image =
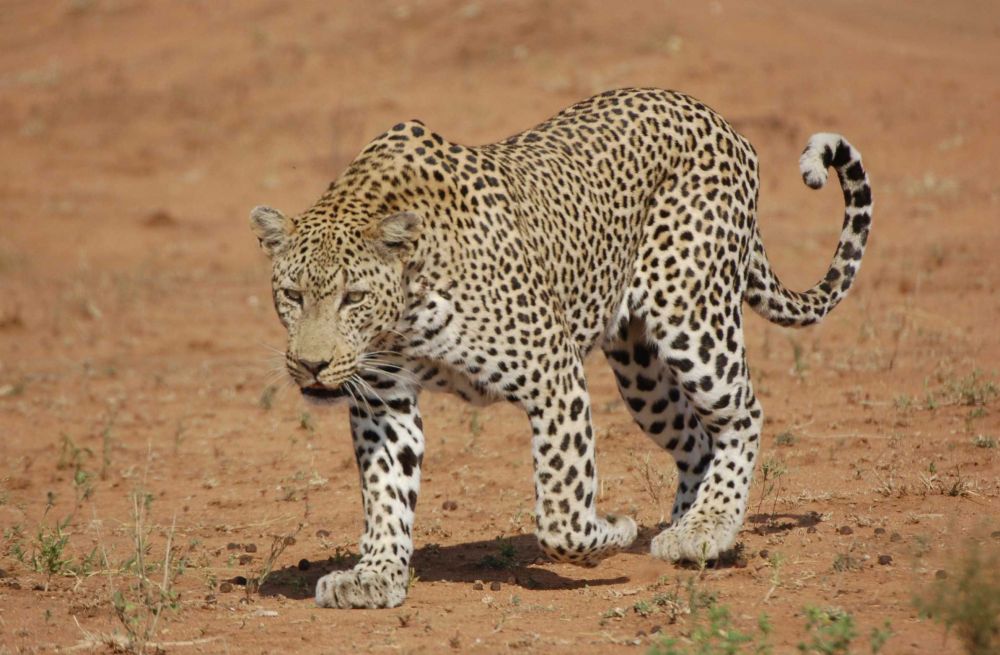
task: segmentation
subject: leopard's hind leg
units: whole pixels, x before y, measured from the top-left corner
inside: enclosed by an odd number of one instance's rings
[[[673,456],[677,469],[678,479],[671,517],[672,522],[677,523],[693,505],[708,466],[712,459],[711,440],[703,429],[697,415],[670,368],[661,358],[657,346],[649,341],[644,321],[633,318],[621,322],[613,336],[604,341],[603,349],[616,378],[619,390],[636,423],[655,443]]]

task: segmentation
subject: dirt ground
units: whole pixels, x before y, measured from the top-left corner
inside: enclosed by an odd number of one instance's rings
[[[961,653],[959,639],[917,613],[912,597],[949,571],[966,543],[1000,545],[1000,329],[1000,4],[991,1],[681,2],[272,1],[5,0],[0,11],[0,611],[0,653],[44,652],[86,644],[150,618],[134,587],[144,565],[158,582],[169,542],[172,567],[184,558],[173,596],[149,635],[169,652],[644,652],[664,634],[689,639],[695,621],[685,613],[689,585],[730,609],[734,626],[752,633],[760,613],[771,617],[775,653],[791,652],[805,637],[805,607],[839,607],[855,616],[862,653],[870,630],[892,622],[886,653]],[[531,534],[533,499],[528,421],[511,405],[476,410],[449,396],[427,394],[422,401],[428,444],[416,532],[415,579],[403,608],[379,611],[321,611],[312,602],[312,585],[324,571],[351,566],[361,527],[360,500],[344,408],[316,412],[273,374],[284,335],[270,304],[269,266],[248,229],[247,210],[260,203],[295,212],[308,207],[366,141],[401,119],[418,118],[456,142],[485,143],[510,135],[597,91],[637,84],[684,90],[726,115],[756,145],[763,167],[760,224],[773,265],[788,286],[806,289],[825,271],[839,232],[843,198],[836,190],[808,191],[798,178],[797,157],[812,131],[842,131],[862,152],[871,175],[876,208],[872,238],[857,286],[824,324],[802,331],[781,330],[754,316],[745,323],[754,380],[767,414],[763,454],[738,557],[701,571],[652,559],[645,551],[672,504],[673,465],[631,424],[602,356],[589,362],[601,478],[600,509],[632,513],[643,526],[639,544],[590,570],[543,561]],[[272,574],[255,594],[238,583],[260,577],[277,542]],[[135,563],[135,492],[140,500],[143,565]]]

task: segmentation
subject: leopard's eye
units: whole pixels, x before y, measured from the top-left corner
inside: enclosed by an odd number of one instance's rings
[[[287,300],[297,305],[301,306],[303,303],[303,297],[301,292],[293,289],[286,288],[281,290],[281,292]]]
[[[363,301],[366,295],[366,291],[352,291],[345,293],[342,304],[345,306],[357,304]]]

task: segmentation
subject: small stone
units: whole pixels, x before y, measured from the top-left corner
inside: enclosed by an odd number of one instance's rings
[[[39,583],[35,583],[34,585],[33,583],[32,590],[35,591],[44,591],[45,589],[44,585],[43,585]]]
[[[766,549],[762,549],[759,553],[759,557],[762,559],[768,559],[770,555],[769,551]]]
[[[237,543],[236,543],[231,542],[227,544],[226,549],[229,550],[240,550],[241,546]]]
[[[252,562],[253,556],[248,554],[244,554],[239,556],[238,561],[240,565],[246,565]]]
[[[317,538],[324,539],[329,538],[332,533],[328,530],[324,529],[320,529],[315,533]]]
[[[838,533],[842,535],[849,535],[853,534],[853,530],[851,527],[847,526],[843,526],[838,529]]]
[[[990,536],[995,539],[1000,539],[1000,530],[996,530],[998,531],[993,531]]]
[[[458,509],[458,505],[456,501],[452,500],[445,500],[442,504],[442,508],[447,511],[454,511]]]
[[[512,586],[516,584],[517,584],[517,582],[516,578],[512,575],[507,578],[507,584]]]
[[[204,599],[206,603],[211,604],[216,602],[216,598],[214,594],[207,594],[204,598]]]
[[[945,579],[948,577],[948,573],[944,570],[939,570],[935,572],[935,577],[938,579]]]
[[[886,531],[884,528],[878,527],[874,529],[874,533],[876,536],[880,536],[885,535]]]
[[[236,576],[228,581],[234,584],[240,586],[246,586],[248,581],[246,577],[242,576]]]
[[[500,591],[501,589],[501,583],[498,581],[493,581],[490,585],[491,592],[492,591]]]
[[[891,555],[883,554],[878,556],[878,563],[884,566],[892,564],[893,559]]]
[[[230,593],[233,589],[233,584],[229,582],[224,582],[220,584],[219,589],[220,593]]]
[[[898,532],[893,532],[890,536],[890,541],[895,543],[896,542],[900,542],[904,539],[903,538]]]
[[[7,571],[1,568],[0,569],[0,578],[6,578],[8,575]]]
[[[657,634],[661,632],[663,628],[659,625],[655,625],[650,628],[650,634]]]
[[[810,534],[814,534],[817,532],[817,528],[814,526],[809,526],[807,529],[807,533]]]
[[[257,551],[257,545],[253,543],[249,543],[244,545],[243,548],[246,553],[256,553]]]
[[[15,590],[19,590],[22,588],[19,582],[15,581],[13,581],[9,583],[8,587]]]
[[[473,585],[473,589],[476,590],[482,590],[484,589],[484,585],[482,581],[478,580],[476,580]]]
[[[287,546],[291,546],[296,544],[296,538],[293,536],[289,535],[284,538],[284,545]]]
[[[311,564],[308,559],[302,558],[298,563],[298,570],[303,571],[309,570]]]

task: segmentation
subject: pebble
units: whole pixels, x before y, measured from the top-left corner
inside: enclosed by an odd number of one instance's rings
[[[838,533],[842,535],[849,535],[853,534],[853,530],[851,527],[847,526],[843,526],[838,529]]]
[[[248,553],[256,553],[257,551],[257,545],[253,543],[248,543],[250,544],[245,544],[243,547],[244,551]]]
[[[329,530],[324,529],[320,529],[315,532],[317,538],[324,539],[330,537],[331,533]]]
[[[240,586],[246,586],[248,581],[246,577],[242,576],[236,576],[228,581],[234,584]]]
[[[939,570],[935,572],[935,577],[938,579],[945,579],[948,577],[948,573],[943,570]]]
[[[476,590],[482,590],[484,589],[484,585],[482,581],[478,580],[476,580],[473,585],[473,589]]]
[[[762,549],[759,553],[759,557],[762,559],[768,559],[770,554],[768,550],[766,549]]]
[[[231,542],[227,544],[226,549],[229,550],[239,550],[240,548],[240,544]]]
[[[257,609],[253,615],[259,617],[276,617],[280,614],[277,611],[273,610]]]
[[[492,591],[499,591],[501,588],[501,583],[498,581],[493,581],[490,585],[491,592]]]
[[[887,554],[883,554],[878,556],[878,563],[883,566],[891,564],[893,560],[892,556]]]
[[[890,541],[893,542],[899,542],[903,540],[903,537],[897,532],[893,532],[890,536]]]
[[[442,504],[442,509],[449,511],[454,511],[458,509],[458,505],[456,501],[452,500],[445,500]]]
[[[310,560],[303,558],[298,563],[298,569],[301,571],[305,571],[309,569],[311,565]]]
[[[806,529],[808,534],[813,534],[817,532],[817,528],[814,526],[810,526]]]
[[[1000,539],[1000,530],[996,530],[998,531],[993,531],[990,536],[995,539]]]
[[[220,593],[230,593],[233,589],[233,585],[229,582],[224,582],[220,584],[219,589]]]
[[[253,556],[248,554],[244,554],[239,556],[238,561],[240,565],[245,565],[251,563],[253,559]]]
[[[880,527],[876,527],[874,530],[874,534],[878,536],[884,535],[886,531],[884,528]]]

